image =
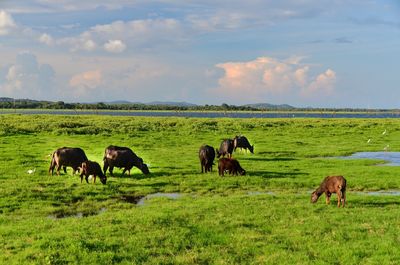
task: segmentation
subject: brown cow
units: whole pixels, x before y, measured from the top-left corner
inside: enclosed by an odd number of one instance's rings
[[[337,206],[340,207],[341,203],[342,203],[343,208],[345,206],[346,196],[345,191],[346,193],[346,179],[342,176],[327,176],[316,190],[312,193],[311,198],[311,202],[313,203],[317,202],[318,199],[324,192],[326,196],[326,204],[329,204],[332,193],[336,193],[337,195],[338,202]]]
[[[241,175],[245,175],[246,173],[246,171],[241,167],[239,163],[236,159],[226,158],[223,158],[219,159],[218,167],[219,173],[220,176],[224,176],[225,171],[228,171],[229,174],[234,175],[238,175],[238,173]]]
[[[53,152],[52,157],[52,158],[49,170],[49,174],[53,175],[54,171],[54,168],[57,167],[56,170],[57,175],[59,175],[61,167],[63,167],[65,174],[66,172],[66,167],[68,166],[73,168],[73,174],[75,174],[75,171],[79,169],[81,167],[82,163],[83,162],[88,160],[87,156],[81,148],[62,147]]]
[[[83,176],[85,176],[86,183],[88,183],[88,177],[91,175],[93,175],[94,181],[95,184],[96,180],[96,176],[99,176],[102,183],[102,184],[106,184],[106,180],[107,180],[106,176],[104,175],[100,165],[96,162],[92,161],[86,161],[82,163],[81,168],[81,175],[80,173],[81,182],[82,184]]]

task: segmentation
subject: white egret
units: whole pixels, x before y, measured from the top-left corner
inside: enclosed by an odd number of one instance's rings
[[[388,151],[389,149],[389,145],[387,145],[384,147],[384,151]]]

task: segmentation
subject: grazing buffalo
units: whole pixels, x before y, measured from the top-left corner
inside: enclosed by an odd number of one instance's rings
[[[329,204],[332,193],[336,193],[337,195],[337,201],[338,199],[337,207],[340,207],[341,203],[343,207],[345,206],[346,196],[345,191],[346,193],[346,179],[342,176],[327,176],[316,190],[312,193],[311,198],[311,202],[313,203],[317,202],[318,199],[324,192],[326,196],[326,204]]]
[[[226,154],[230,159],[232,156],[233,151],[234,147],[234,143],[233,140],[229,139],[226,139],[221,142],[221,144],[219,149],[220,150],[216,149],[218,159],[221,155],[223,158]]]
[[[52,158],[49,170],[49,174],[53,175],[54,171],[54,168],[57,167],[56,170],[58,176],[60,172],[60,168],[63,167],[65,174],[66,172],[66,167],[72,167],[73,169],[73,174],[75,174],[75,171],[79,169],[81,167],[82,163],[83,162],[88,160],[87,156],[81,148],[62,147],[53,152],[52,157]]]
[[[113,177],[113,168],[116,167],[120,168],[124,168],[122,175],[127,171],[130,177],[130,171],[132,168],[134,166],[138,168],[145,174],[150,174],[149,170],[147,166],[143,161],[142,158],[138,157],[129,147],[110,146],[105,149],[104,159],[103,157],[104,165],[103,169],[105,174],[106,174],[108,168]]]
[[[204,171],[205,173],[210,172],[212,171],[212,167],[214,163],[215,153],[214,148],[208,145],[202,145],[199,150],[199,157],[201,166],[201,170],[202,174]]]
[[[242,148],[247,150],[247,149],[252,153],[254,153],[254,145],[250,145],[250,144],[248,140],[245,136],[235,136],[234,140],[234,150],[236,151],[237,148]]]
[[[241,175],[245,175],[246,173],[246,171],[241,167],[239,163],[236,159],[228,158],[223,158],[219,159],[218,167],[219,173],[220,176],[224,176],[225,171],[228,171],[229,174],[234,175],[238,175],[238,173]]]
[[[86,161],[82,163],[81,168],[81,175],[80,173],[81,182],[82,184],[83,176],[85,176],[86,183],[88,183],[88,177],[91,175],[93,175],[94,181],[95,184],[96,180],[96,176],[99,176],[102,183],[102,184],[106,184],[106,181],[107,179],[100,166],[97,162],[91,161]]]

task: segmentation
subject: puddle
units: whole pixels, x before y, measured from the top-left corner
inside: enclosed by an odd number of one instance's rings
[[[153,198],[162,197],[172,199],[177,199],[182,196],[180,193],[153,193],[155,194],[150,194],[145,196],[141,198],[140,199],[136,204],[139,205],[144,205],[146,200]]]
[[[387,166],[400,166],[400,152],[358,152],[348,156],[344,157],[340,157],[338,158],[345,159],[368,159],[383,160],[388,162],[382,165]]]
[[[139,204],[137,203],[145,197],[143,196],[135,196],[126,195],[119,197],[119,199],[128,203],[135,204]]]
[[[378,196],[400,196],[400,191],[398,190],[384,190],[382,191],[358,191],[353,193],[360,195]]]

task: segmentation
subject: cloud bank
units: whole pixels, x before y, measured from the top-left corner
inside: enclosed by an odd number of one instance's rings
[[[311,98],[331,95],[334,91],[334,86],[337,78],[336,74],[333,70],[329,69],[322,73],[315,75],[310,74],[311,65],[301,64],[302,57],[295,57],[284,60],[280,60],[272,57],[259,57],[254,60],[246,62],[229,62],[217,64],[216,67],[224,70],[224,74],[218,81],[219,87],[215,90],[218,94],[226,96],[232,99],[253,101],[270,95],[275,95],[294,94],[301,97]]]
[[[0,92],[2,95],[11,96],[19,98],[39,98],[43,97],[48,98],[54,91],[54,84],[55,72],[50,64],[39,64],[35,55],[29,52],[21,52],[16,57],[16,62],[2,68],[0,72]]]

